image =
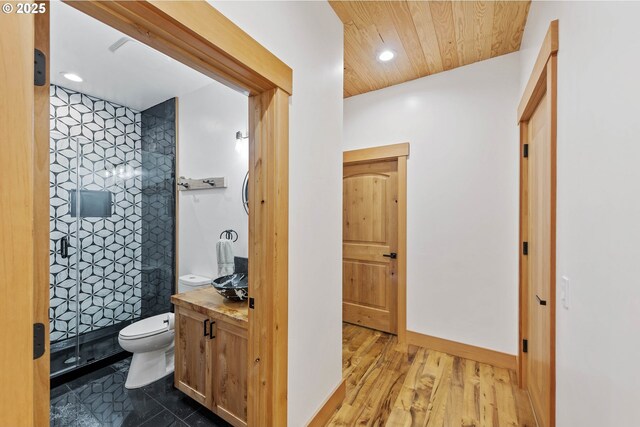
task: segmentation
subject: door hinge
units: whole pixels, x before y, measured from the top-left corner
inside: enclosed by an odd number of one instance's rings
[[[46,57],[42,51],[35,49],[34,54],[34,86],[44,86],[46,82]]]
[[[524,353],[528,353],[528,341],[527,339],[523,339],[522,344],[522,352]]]
[[[528,242],[523,242],[523,246],[522,251],[523,255],[528,255]]]
[[[528,158],[528,144],[524,144],[523,147],[523,156],[524,158]]]
[[[254,298],[250,297],[252,298],[249,298],[249,307],[250,309],[254,309]]]
[[[44,325],[41,323],[34,323],[33,326],[33,360],[40,358],[44,354],[45,350],[45,342]]]

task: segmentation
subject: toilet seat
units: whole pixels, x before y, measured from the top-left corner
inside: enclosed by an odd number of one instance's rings
[[[166,313],[147,318],[136,322],[126,327],[120,331],[119,336],[121,339],[130,340],[148,337],[160,334],[169,331],[169,325],[166,321],[168,317]],[[170,317],[174,313],[169,313]]]

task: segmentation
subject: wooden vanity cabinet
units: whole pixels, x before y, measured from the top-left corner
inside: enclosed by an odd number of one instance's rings
[[[246,426],[247,412],[247,329],[239,327],[231,323],[222,321],[215,324],[215,346],[212,377],[213,381],[214,411],[221,417],[232,424]],[[234,420],[240,421],[235,424]]]
[[[247,378],[247,330],[245,325],[232,319],[225,319],[224,315],[208,315],[176,305],[175,318],[175,378],[174,383],[177,388],[236,427],[246,426]]]
[[[206,326],[208,325],[209,317],[200,313],[180,307],[175,308],[175,346],[174,383],[177,388],[204,406],[208,406],[213,401],[212,384],[210,372],[210,363],[212,347]]]

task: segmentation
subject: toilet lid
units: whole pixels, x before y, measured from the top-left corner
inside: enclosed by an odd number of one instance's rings
[[[179,276],[179,283],[183,284],[188,286],[197,287],[208,285],[210,285],[212,280],[210,277],[207,277],[191,274],[187,275]]]
[[[159,334],[168,330],[168,324],[164,322],[167,319],[167,315],[174,315],[171,313],[165,313],[137,321],[121,330],[119,335],[124,338],[141,338]]]

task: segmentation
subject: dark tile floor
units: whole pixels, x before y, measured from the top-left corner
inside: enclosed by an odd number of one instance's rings
[[[207,426],[214,427],[229,427],[230,425],[173,387],[173,374],[140,389],[128,390],[124,387],[130,358],[128,358],[74,380],[51,390],[51,426],[62,427],[72,426],[83,427],[108,426],[118,427],[122,426],[185,427]]]

